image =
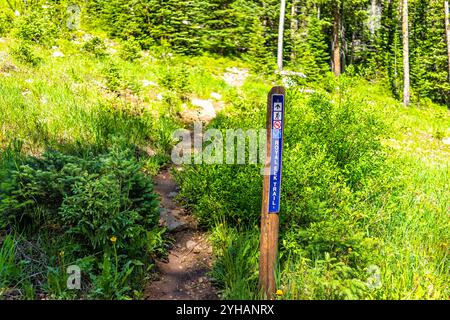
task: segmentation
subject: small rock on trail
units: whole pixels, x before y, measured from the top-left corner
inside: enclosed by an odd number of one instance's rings
[[[173,210],[169,211],[168,210],[163,208],[160,212],[160,225],[163,226],[167,227],[168,231],[170,232],[174,232],[183,230],[189,227],[189,222],[185,219],[176,214],[175,215]]]
[[[230,86],[239,87],[243,86],[244,83],[249,74],[249,70],[245,68],[241,69],[240,69],[236,67],[230,67],[232,68],[227,68],[225,73],[223,76],[224,81]]]

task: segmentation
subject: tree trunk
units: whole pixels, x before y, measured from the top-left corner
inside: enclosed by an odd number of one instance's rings
[[[299,22],[297,18],[297,4],[298,0],[294,0],[292,1],[291,10],[291,19],[290,23],[291,41],[293,45],[297,44],[297,40],[298,36],[297,34],[299,27]],[[292,50],[291,55],[291,59],[295,61],[295,50]]]
[[[407,106],[410,104],[410,76],[409,53],[409,37],[408,14],[408,0],[403,0],[403,9],[402,7],[403,15],[402,25],[403,41],[403,68],[404,80],[403,101],[404,105]]]
[[[338,4],[335,4],[333,11],[333,22],[332,41],[333,61],[332,65],[333,73],[338,77],[341,73],[341,61],[340,50],[339,35],[341,22],[340,9]]]
[[[445,21],[446,37],[447,43],[448,59],[449,77],[449,82],[450,80],[450,30],[449,11],[449,4],[448,0],[446,0],[444,4],[445,10]]]
[[[284,26],[284,20],[285,12],[286,0],[281,0],[280,11],[279,27],[278,42],[278,47],[277,62],[279,71],[281,71],[283,67],[283,46]]]
[[[370,18],[370,22],[369,26],[371,37],[373,40],[375,33],[375,23],[377,16],[376,18],[377,11],[376,13],[377,5],[377,0],[371,0]]]
[[[340,31],[341,45],[341,72],[345,72],[347,64],[347,59],[348,47],[346,29],[345,25],[345,21],[341,21],[344,20],[341,18],[340,28],[341,32]],[[341,17],[345,16],[344,10],[344,6],[342,2],[341,13]]]

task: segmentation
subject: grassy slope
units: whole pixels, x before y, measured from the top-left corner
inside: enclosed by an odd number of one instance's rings
[[[58,41],[58,50],[64,53],[65,57],[52,57],[52,50],[34,46],[36,53],[43,61],[36,67],[21,62],[8,54],[17,41],[10,38],[0,44],[3,60],[18,66],[19,70],[0,77],[0,95],[2,127],[0,134],[0,145],[4,146],[14,139],[23,139],[32,154],[40,154],[44,145],[60,148],[80,145],[93,146],[104,143],[109,133],[126,136],[129,142],[144,147],[149,145],[163,155],[170,147],[172,130],[178,126],[176,115],[181,109],[181,101],[172,90],[161,85],[143,86],[143,80],[158,84],[164,79],[170,79],[177,76],[176,71],[183,68],[187,70],[188,77],[186,86],[188,90],[187,95],[207,99],[212,91],[221,92],[226,100],[231,89],[219,77],[227,66],[240,64],[224,58],[202,57],[189,59],[180,57],[160,59],[152,55],[144,54],[137,62],[128,62],[119,58],[120,44],[111,42],[110,49],[111,54],[104,58],[97,58],[82,51],[82,45],[63,40]],[[118,70],[120,86],[119,92],[111,92],[108,88],[108,79],[111,66],[115,66]],[[162,101],[157,97],[160,93],[163,97]]]

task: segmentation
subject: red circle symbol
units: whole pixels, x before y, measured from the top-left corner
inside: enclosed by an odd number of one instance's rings
[[[273,127],[275,128],[273,129],[281,129],[281,121],[274,121]]]

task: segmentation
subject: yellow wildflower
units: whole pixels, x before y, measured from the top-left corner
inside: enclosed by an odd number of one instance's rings
[[[116,243],[117,239],[115,236],[112,236],[110,239],[110,240],[114,245]]]
[[[277,297],[278,296],[282,296],[283,295],[283,291],[280,289],[279,288],[276,292]]]

